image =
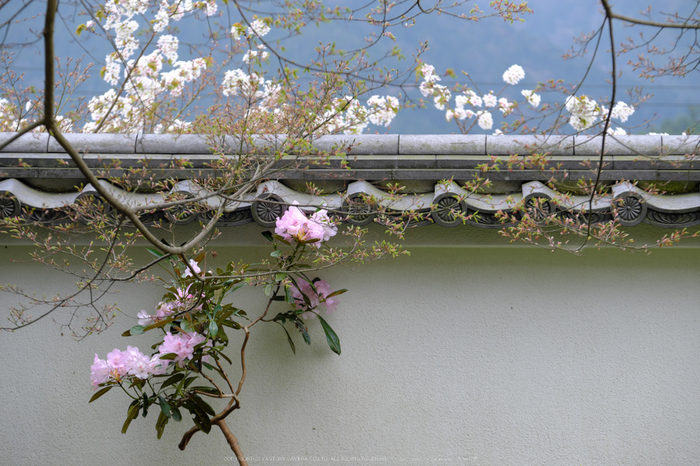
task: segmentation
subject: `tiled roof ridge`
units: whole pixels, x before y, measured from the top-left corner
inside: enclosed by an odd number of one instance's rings
[[[450,214],[450,209],[462,211],[469,219],[466,223],[485,228],[502,228],[496,212],[511,212],[518,203],[537,203],[552,212],[573,217],[587,211],[597,221],[612,220],[615,210],[623,226],[633,226],[643,222],[665,227],[682,227],[700,224],[700,193],[696,190],[700,175],[694,155],[700,145],[700,137],[651,135],[607,137],[602,180],[607,180],[610,193],[597,197],[591,207],[586,196],[574,196],[544,183],[552,179],[569,180],[591,177],[598,162],[602,137],[584,136],[388,135],[325,136],[311,140],[312,146],[322,154],[340,150],[347,154],[341,163],[336,160],[322,166],[299,164],[307,155],[285,146],[283,135],[252,136],[252,145],[229,136],[218,139],[219,151],[234,156],[241,150],[262,155],[267,151],[283,149],[295,162],[294,167],[277,172],[274,179],[260,184],[256,192],[226,206],[220,226],[232,226],[254,221],[268,229],[284,211],[284,205],[296,202],[310,210],[322,207],[355,214],[348,222],[360,225],[371,223],[374,217],[352,211],[352,198],[371,195],[390,212],[400,215],[416,210],[427,213],[423,224],[435,223],[447,227],[463,223]],[[32,180],[76,179],[82,176],[66,164],[67,156],[54,139],[45,133],[33,133],[24,136],[0,151],[0,171],[5,179],[0,182],[0,217],[18,216],[27,220],[52,223],[66,221],[60,209],[86,196],[97,197],[92,185],[55,194],[36,187]],[[118,160],[118,167],[137,167],[145,159],[159,161],[187,159],[193,168],[177,172],[180,180],[168,191],[145,194],[127,193],[103,180],[104,185],[130,204],[142,206],[162,202],[173,190],[200,197],[204,191],[195,181],[196,177],[214,172],[207,163],[219,156],[212,154],[212,141],[203,135],[105,134],[68,134],[67,138],[95,168],[101,167],[105,160]],[[534,151],[547,152],[548,160],[546,168],[504,169],[482,174],[480,166],[494,158],[523,160]],[[201,202],[198,211],[184,216],[168,211],[147,213],[148,221],[181,224],[210,218],[219,200],[214,196]],[[691,191],[680,195],[650,194],[626,180],[683,181],[692,185]],[[502,194],[476,194],[465,191],[458,182],[471,179],[476,174],[508,185]],[[393,180],[423,183],[398,201],[390,196],[380,183]],[[306,181],[329,181],[336,186],[329,194],[314,196],[302,192],[299,185]],[[172,175],[172,170],[162,169],[161,179]],[[115,168],[104,175],[118,175],[123,168]],[[13,135],[0,132],[0,143]]]

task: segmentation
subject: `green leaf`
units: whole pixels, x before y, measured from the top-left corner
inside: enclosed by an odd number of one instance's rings
[[[205,433],[208,434],[211,430],[211,421],[207,415],[197,410],[193,419],[194,423]]]
[[[337,290],[331,293],[325,297],[326,300],[330,298],[344,293],[348,291],[347,289],[340,289],[342,290]]]
[[[218,334],[219,329],[217,324],[216,321],[212,320],[209,325],[209,336],[212,338],[216,338],[217,334]]]
[[[271,232],[269,231],[265,231],[261,233],[265,239],[266,239],[270,242],[274,242],[273,236]]]
[[[183,385],[183,389],[185,389],[186,390],[189,385],[194,381],[197,380],[198,377],[190,377],[186,379]]]
[[[172,419],[176,421],[176,422],[180,422],[182,420],[182,416],[179,410],[176,406],[173,406],[172,409]]]
[[[155,249],[151,248],[147,248],[146,250],[157,258],[160,258],[164,256],[165,254]]]
[[[329,325],[323,318],[319,316],[319,319],[325,333],[328,344],[332,351],[339,355],[341,354],[341,349],[339,339],[337,335]]]
[[[168,353],[160,356],[159,359],[164,360],[172,360],[176,358],[178,356],[177,353]]]
[[[162,413],[164,412],[161,412],[156,423],[157,437],[159,439],[161,438],[165,427],[167,424],[169,420],[169,418]]]
[[[148,397],[144,391],[143,396],[143,412],[142,416],[145,418],[147,415],[149,405],[149,401]]]
[[[193,333],[195,330],[188,321],[182,321],[180,327],[184,333]]]
[[[302,334],[304,340],[307,344],[311,345],[311,340],[310,335],[307,328],[302,320],[295,315],[295,311],[290,311],[286,314],[278,314],[274,320],[281,320],[283,321],[288,320],[292,321],[297,328]],[[284,319],[277,319],[281,316],[288,316]]]
[[[296,354],[295,346],[293,341],[289,333],[286,328],[282,323],[278,322],[278,324],[282,327],[286,334],[288,342],[294,354]]]
[[[90,403],[96,400],[106,393],[112,388],[114,387],[114,385],[110,385],[110,386],[105,387],[96,392],[91,398],[88,403]]]
[[[195,391],[200,391],[213,394],[217,394],[219,393],[215,388],[206,386],[193,386],[195,387],[191,387],[191,390]]]
[[[162,385],[161,386],[161,390],[170,385],[172,385],[177,383],[186,375],[182,372],[179,372],[174,374],[164,381]]]
[[[123,425],[121,433],[124,434],[126,433],[131,421],[137,417],[140,409],[140,398],[132,402],[128,408],[127,417]]]
[[[168,403],[163,397],[159,395],[158,398],[159,400],[162,413],[169,418],[172,416],[172,412],[171,407]]]
[[[278,250],[274,250],[270,255],[272,257],[280,257],[282,255],[282,251]]]
[[[210,415],[213,416],[215,415],[215,412],[211,406],[200,397],[196,395],[193,395],[191,399],[205,412]]]
[[[286,302],[290,304],[294,304],[295,300],[295,299],[292,293],[291,288],[290,286],[285,286],[285,296],[284,298]]]
[[[128,337],[129,336],[133,336],[141,334],[144,332],[144,327],[140,325],[138,325],[133,327],[129,330],[128,331],[123,333],[122,336]]]

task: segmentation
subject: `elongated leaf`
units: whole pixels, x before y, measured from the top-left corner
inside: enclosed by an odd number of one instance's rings
[[[158,397],[162,413],[169,418],[172,414],[171,406],[169,404],[163,397],[159,395]]]
[[[179,372],[174,374],[164,381],[162,385],[161,384],[161,389],[162,389],[170,385],[172,385],[177,383],[186,375],[182,372]]]
[[[114,387],[114,385],[110,385],[110,386],[105,387],[96,392],[91,398],[88,403],[91,403],[99,398],[110,390]]]
[[[140,410],[140,399],[138,400],[134,400],[130,405],[127,413],[127,417],[123,425],[121,433],[125,434],[130,424],[134,419],[138,417],[138,414]]]
[[[204,411],[208,414],[214,417],[215,413],[215,412],[211,406],[200,397],[196,395],[193,395],[191,399]]]
[[[165,254],[155,249],[149,248],[146,249],[146,250],[157,258],[163,257]]]
[[[143,332],[148,331],[156,328],[160,328],[172,322],[175,318],[176,317],[169,317],[167,318],[159,321],[153,324],[147,326],[143,328]]]
[[[261,233],[263,237],[269,241],[270,242],[274,242],[273,236],[271,232],[269,231],[265,231]]]
[[[278,250],[274,250],[270,255],[272,257],[280,257],[282,255],[282,251]]]
[[[144,327],[140,325],[137,325],[133,327],[128,331],[121,335],[126,336],[134,336],[142,334],[144,331]]]
[[[204,413],[200,411],[197,411],[193,419],[194,423],[205,433],[208,434],[211,430],[211,422],[208,416]]]
[[[332,351],[339,355],[341,354],[341,349],[339,339],[337,335],[329,325],[323,318],[319,316],[320,321],[325,333],[327,340],[328,344]]]
[[[198,377],[189,377],[184,381],[183,388],[184,389],[186,390],[189,385],[194,381],[197,380]]]
[[[296,354],[295,346],[293,341],[289,333],[283,324],[278,322],[278,323],[282,328],[284,330],[287,337],[288,342],[294,354]]]
[[[172,406],[172,419],[177,422],[179,422],[182,420],[182,416],[179,410],[176,406]]]
[[[216,338],[217,334],[218,334],[219,328],[216,322],[217,321],[211,320],[209,326],[209,337],[214,338]]]
[[[157,437],[159,440],[162,436],[164,429],[170,419],[166,416],[165,416],[163,412],[161,412],[157,421],[156,425],[157,435],[158,433]]]
[[[285,294],[285,301],[290,304],[294,304],[295,300],[294,295],[293,297],[292,291],[290,286],[285,286],[285,290],[284,288]]]
[[[223,326],[223,322],[222,322],[218,329],[217,337],[222,341],[224,342],[228,342],[228,337],[224,330]]]
[[[149,399],[145,392],[143,394],[143,411],[142,416],[145,418],[147,415],[149,404]]]
[[[325,297],[326,300],[330,298],[344,293],[348,291],[347,289],[339,289],[341,290],[337,290],[331,293]]]
[[[304,324],[302,320],[297,317],[295,317],[293,321],[295,325],[299,330],[302,334],[304,341],[309,345],[311,344],[311,340],[310,335],[308,331],[308,329]]]
[[[219,393],[215,388],[206,386],[194,386],[190,389],[194,391],[199,391],[213,394],[217,394]]]

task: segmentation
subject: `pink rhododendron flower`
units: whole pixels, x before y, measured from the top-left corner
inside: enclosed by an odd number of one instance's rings
[[[311,319],[317,316],[311,310],[322,306],[326,308],[327,315],[335,310],[340,301],[335,297],[328,298],[326,297],[334,292],[329,283],[323,280],[318,280],[313,283],[313,288],[310,283],[302,278],[295,279],[298,287],[291,287],[291,293],[295,300],[295,307],[300,310],[305,310],[309,311],[299,315],[304,319]],[[304,295],[308,298],[309,305],[304,298]]]
[[[94,389],[97,389],[99,385],[112,379],[120,383],[125,376],[133,376],[141,379],[145,379],[152,375],[158,375],[166,372],[169,361],[159,359],[159,355],[155,355],[151,358],[140,352],[137,347],[128,346],[126,351],[122,351],[116,348],[108,354],[106,360],[101,360],[96,353],[94,362],[91,368],[91,380]]]
[[[155,323],[155,321],[154,317],[150,315],[144,310],[142,310],[137,314],[138,320],[138,324],[145,327],[154,323]]]
[[[337,233],[337,227],[331,223],[326,210],[321,210],[313,214],[310,220],[297,206],[291,206],[281,218],[277,219],[275,233],[281,236],[288,241],[293,239],[299,242],[309,242],[318,240],[311,245],[319,249],[322,242],[327,241]]]
[[[186,267],[185,271],[182,276],[183,278],[185,277],[189,277],[193,276],[191,271],[190,266],[195,272],[197,275],[201,275],[201,270],[198,263],[194,260],[190,258],[189,263],[190,267],[188,267]]]
[[[177,355],[173,362],[177,362],[180,367],[184,367],[184,361],[193,357],[194,350],[195,346],[206,341],[205,337],[195,332],[191,334],[188,333],[172,335],[171,332],[167,332],[162,345],[158,349],[160,354],[163,355],[173,353]]]

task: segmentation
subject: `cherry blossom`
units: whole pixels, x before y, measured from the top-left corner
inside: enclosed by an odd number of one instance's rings
[[[503,80],[508,84],[515,85],[525,77],[525,73],[522,67],[518,65],[513,65],[504,72],[503,76]]]

